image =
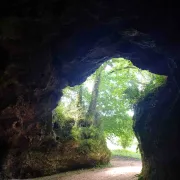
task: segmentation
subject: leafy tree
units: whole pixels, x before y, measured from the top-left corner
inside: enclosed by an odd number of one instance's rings
[[[132,142],[134,138],[134,134],[132,128],[133,123],[132,116],[128,113],[130,110],[133,111],[133,105],[143,98],[149,93],[161,86],[165,83],[166,77],[150,73],[150,72],[141,70],[133,65],[131,61],[121,58],[115,58],[110,60],[105,63],[92,75],[85,81],[82,85],[73,87],[67,87],[63,93],[64,95],[57,109],[64,117],[68,118],[72,118],[76,120],[80,119],[82,117],[96,121],[98,120],[102,122],[104,132],[107,137],[113,135],[118,137],[121,144],[124,148],[128,147]],[[92,89],[89,88],[88,84],[91,84]]]

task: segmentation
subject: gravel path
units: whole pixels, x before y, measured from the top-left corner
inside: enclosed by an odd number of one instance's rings
[[[140,160],[126,158],[120,157],[116,157],[111,160],[111,163],[112,167],[95,169],[83,170],[67,172],[68,173],[63,173],[56,175],[46,177],[42,178],[38,178],[35,180],[136,180],[137,178],[138,177],[134,177],[139,173],[140,173],[142,167],[141,162]]]

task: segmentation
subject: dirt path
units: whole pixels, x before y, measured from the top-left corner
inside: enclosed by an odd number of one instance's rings
[[[56,175],[35,179],[38,180],[133,180],[131,179],[135,180],[138,178],[134,176],[140,173],[142,167],[141,162],[140,160],[124,158],[120,157],[116,157],[111,160],[111,163],[112,167],[104,168],[100,169],[96,169],[82,170],[64,173]]]

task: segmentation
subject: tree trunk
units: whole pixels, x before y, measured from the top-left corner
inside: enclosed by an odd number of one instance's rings
[[[79,85],[79,90],[77,98],[77,102],[76,106],[78,107],[82,107],[83,105],[82,98],[83,88],[82,90],[82,85]]]
[[[99,70],[97,70],[96,75],[94,82],[94,85],[91,97],[91,99],[87,114],[87,118],[89,119],[93,119],[94,121],[96,114],[96,110],[97,102],[99,91],[100,82],[101,78],[102,67],[101,66]]]
[[[76,114],[78,115],[76,117],[78,121],[80,119],[83,117],[84,119],[84,109],[82,99],[82,94],[83,92],[82,85],[79,86],[79,91],[78,92],[76,104],[77,112]]]

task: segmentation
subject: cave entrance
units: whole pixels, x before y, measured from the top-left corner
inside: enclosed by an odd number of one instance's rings
[[[113,58],[102,64],[92,75],[88,77],[84,83],[73,87],[66,87],[63,91],[63,95],[57,107],[53,112],[53,129],[56,135],[56,139],[65,143],[69,142],[72,143],[72,149],[71,156],[86,156],[90,161],[86,160],[80,164],[83,166],[92,166],[109,162],[110,154],[118,156],[129,156],[135,158],[141,158],[138,147],[138,142],[133,131],[133,124],[134,106],[149,94],[154,92],[166,82],[166,76],[154,74],[146,70],[142,70],[133,65],[132,61],[122,58]]]

